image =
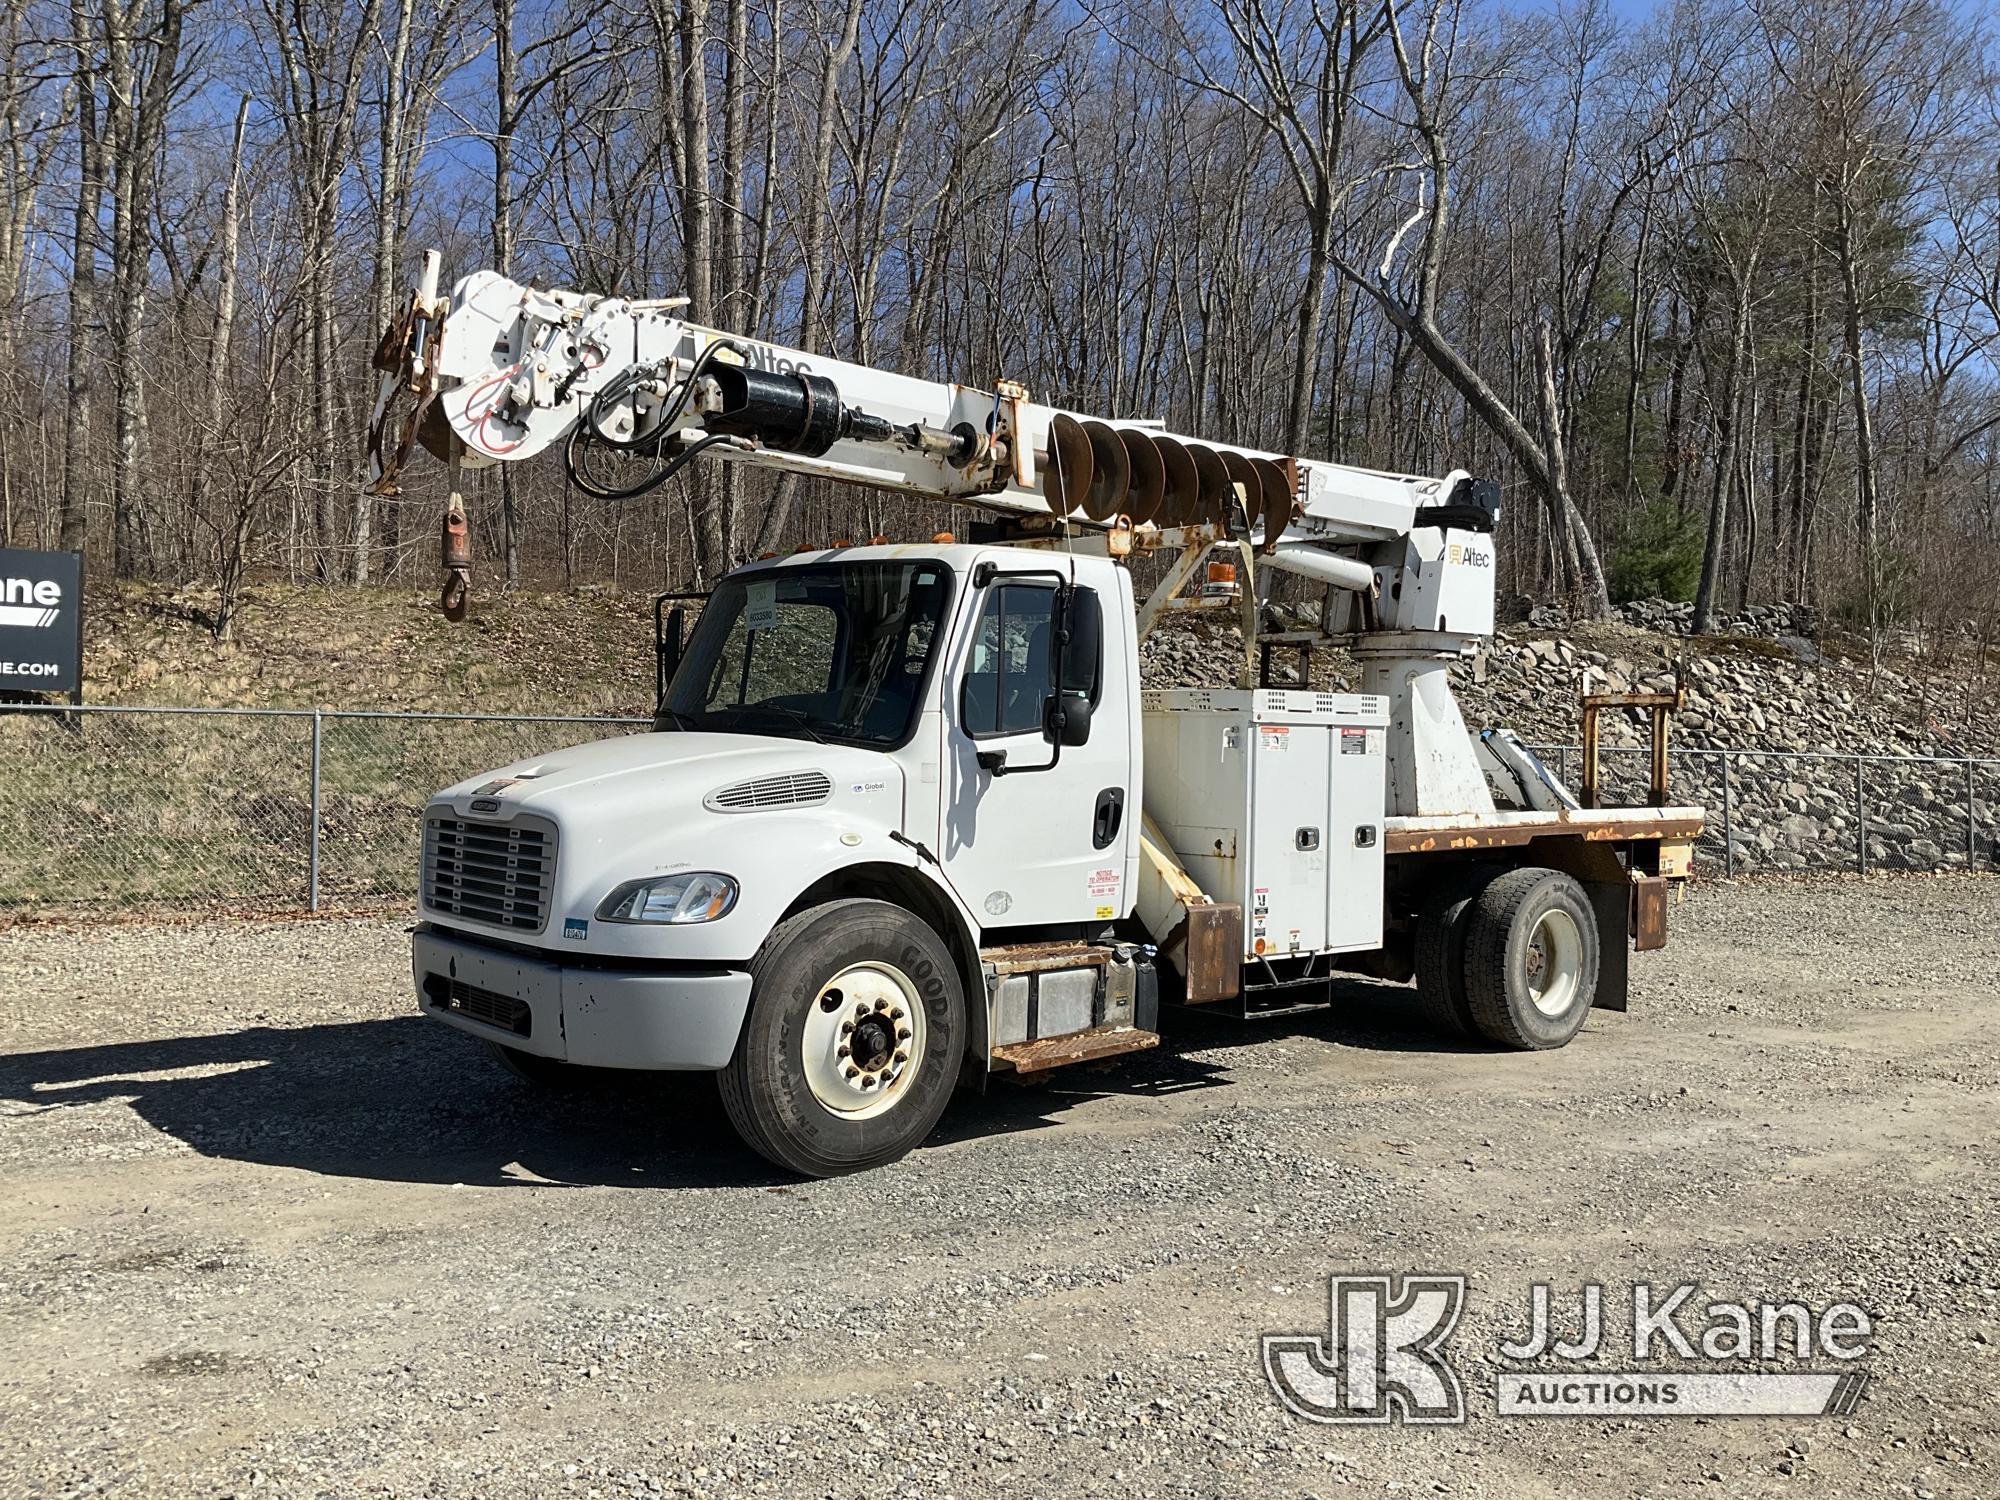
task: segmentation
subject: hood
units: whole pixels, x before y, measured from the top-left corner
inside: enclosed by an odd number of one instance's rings
[[[460,816],[510,818],[524,811],[541,814],[567,825],[582,823],[614,825],[632,815],[655,824],[660,817],[728,817],[805,802],[865,798],[879,817],[901,824],[901,770],[883,752],[804,739],[703,732],[642,732],[575,745],[473,776],[439,793],[434,801],[449,802]],[[827,778],[826,796],[814,795],[815,772]],[[744,783],[772,782],[779,793],[774,801],[771,788],[745,790]],[[717,802],[713,794],[734,792]]]
[[[590,955],[744,960],[753,953],[792,896],[821,872],[861,858],[909,859],[893,839],[903,826],[905,779],[900,766],[884,752],[806,740],[691,732],[645,732],[569,747],[466,779],[433,797],[430,811],[504,825],[518,818],[545,819],[555,826],[555,871],[548,926],[535,942]],[[737,909],[712,923],[671,930],[587,920],[604,896],[623,880],[683,869],[716,869],[743,882]],[[453,925],[482,925],[468,918],[454,918]]]

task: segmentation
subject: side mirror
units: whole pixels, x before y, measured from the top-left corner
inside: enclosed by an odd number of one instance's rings
[[[1064,693],[1050,696],[1044,703],[1044,734],[1051,743],[1068,748],[1078,747],[1087,743],[1091,731],[1092,707],[1088,697],[1079,693]]]
[[[656,622],[656,706],[663,704],[683,655],[685,611],[681,606],[675,606]]]
[[[1103,622],[1099,597],[1093,589],[1077,587],[1066,591],[1063,625],[1066,632],[1057,687],[1060,694],[1080,696],[1088,700],[1096,695],[1102,651]]]
[[[686,602],[705,602],[708,596],[699,592],[667,592],[656,596],[653,605],[655,670],[655,728],[659,728],[663,721],[670,723],[663,712],[670,688],[684,657],[687,615]]]
[[[1096,591],[1085,588],[1064,588],[1058,604],[1062,644],[1055,670],[1054,691],[1044,700],[1043,723],[1045,739],[1062,748],[1087,744],[1091,728],[1092,702],[1098,687],[1103,631],[1101,607]]]

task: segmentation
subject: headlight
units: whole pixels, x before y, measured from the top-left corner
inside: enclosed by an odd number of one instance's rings
[[[740,888],[732,877],[712,872],[692,872],[625,882],[616,887],[594,913],[599,921],[627,923],[689,924],[716,920],[732,910]]]

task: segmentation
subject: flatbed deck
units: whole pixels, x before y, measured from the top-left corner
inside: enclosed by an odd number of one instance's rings
[[[1690,840],[1699,836],[1705,825],[1705,813],[1696,806],[1563,810],[1558,812],[1522,811],[1424,816],[1391,816],[1384,820],[1385,851],[1392,854],[1521,846],[1540,838],[1573,837],[1595,842]]]

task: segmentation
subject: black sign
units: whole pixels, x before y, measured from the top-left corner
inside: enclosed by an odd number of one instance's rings
[[[0,693],[29,692],[80,694],[82,686],[82,557],[80,553],[0,549]]]

